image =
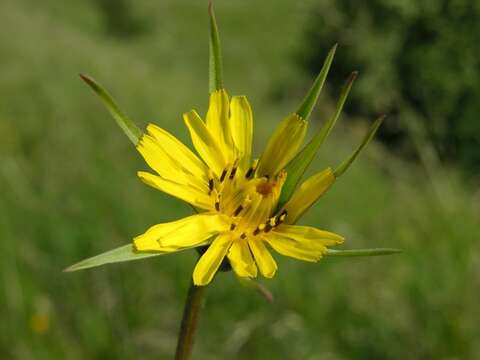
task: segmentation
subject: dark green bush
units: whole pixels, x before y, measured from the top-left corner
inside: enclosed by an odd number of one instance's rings
[[[318,70],[333,39],[337,40],[340,46],[329,81],[337,88],[345,80],[346,74],[355,69],[361,72],[345,111],[373,118],[376,114],[385,112],[390,115],[379,136],[394,149],[412,152],[412,145],[408,139],[409,129],[420,126],[427,138],[433,145],[441,159],[458,162],[470,173],[480,173],[480,20],[480,2],[467,0],[451,1],[411,1],[379,0],[364,2],[349,0],[322,0],[313,4],[311,18],[306,30],[307,44],[302,50],[302,60],[307,71],[314,73]]]
[[[100,11],[103,18],[105,32],[109,35],[123,39],[137,36],[147,31],[149,25],[147,19],[141,18],[134,10],[133,2],[128,0],[96,0],[95,3]]]

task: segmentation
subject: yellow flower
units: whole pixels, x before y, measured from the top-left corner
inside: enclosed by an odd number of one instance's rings
[[[196,214],[177,221],[155,225],[128,244],[81,261],[64,270],[75,271],[108,264],[141,259],[197,247],[204,251],[194,270],[193,283],[202,287],[210,282],[226,257],[236,274],[244,278],[255,278],[258,272],[265,277],[272,278],[278,268],[270,252],[271,248],[283,255],[307,261],[317,262],[323,255],[338,256],[372,256],[399,253],[398,249],[387,248],[336,250],[326,248],[341,243],[345,240],[339,235],[311,227],[294,225],[300,216],[343,174],[373,137],[385,116],[379,117],[372,125],[358,148],[334,170],[328,168],[308,179],[295,190],[302,176],[337,121],[357,73],[353,71],[342,90],[333,115],[299,152],[306,133],[307,121],[315,105],[326,78],[336,50],[336,44],[329,52],[321,70],[297,111],[283,119],[272,136],[259,160],[252,160],[253,117],[251,107],[244,96],[229,97],[224,88],[220,43],[215,17],[210,3],[210,99],[205,121],[193,110],[183,116],[198,156],[168,132],[153,124],[148,125],[146,133],[142,132],[128,116],[122,112],[108,92],[90,76],[80,75],[98,96],[117,123],[156,174],[139,171],[138,176],[147,184],[189,203],[197,210]]]
[[[153,124],[149,124],[137,145],[138,150],[155,173],[139,172],[138,176],[147,184],[189,203],[201,212],[177,221],[155,225],[134,239],[134,248],[140,252],[174,252],[195,247],[208,246],[196,265],[193,274],[194,285],[208,285],[226,256],[235,272],[240,277],[256,277],[258,272],[266,278],[273,277],[278,267],[271,253],[271,249],[283,255],[302,260],[314,262],[318,261],[329,247],[343,242],[343,236],[311,227],[294,225],[298,219],[335,181],[334,172],[329,168],[306,180],[284,206],[278,207],[279,198],[286,176],[285,166],[294,158],[303,142],[307,126],[307,122],[295,113],[288,116],[279,124],[259,160],[252,161],[253,116],[251,108],[245,96],[229,97],[224,88],[211,93],[205,121],[193,110],[183,115],[194,146],[200,158],[171,134]]]

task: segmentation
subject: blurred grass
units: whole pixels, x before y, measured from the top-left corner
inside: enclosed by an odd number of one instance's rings
[[[148,31],[124,40],[105,32],[102,10],[92,1],[70,1],[68,6],[58,1],[3,0],[0,4],[0,19],[4,29],[0,34],[0,246],[0,357],[7,359],[143,359],[171,358],[186,290],[196,256],[191,252],[67,275],[60,271],[75,261],[121,245],[153,224],[189,214],[189,207],[141,184],[134,173],[147,167],[77,74],[85,71],[107,87],[124,110],[142,126],[152,120],[189,143],[180,115],[192,107],[205,111],[207,96],[207,4],[195,1],[131,2],[132,11],[148,24]],[[317,264],[307,264],[279,257],[279,275],[266,283],[277,299],[272,306],[252,291],[240,286],[230,273],[219,275],[209,291],[195,350],[196,359],[248,358],[257,359],[376,359],[435,358],[464,359],[480,357],[477,301],[480,285],[477,234],[479,223],[479,192],[466,186],[456,169],[445,169],[433,164],[409,164],[392,156],[379,145],[373,143],[356,164],[305,218],[305,222],[346,235],[345,248],[370,247],[402,247],[406,252],[400,256],[354,259],[327,259]],[[248,94],[254,110],[257,155],[279,117],[297,106],[310,81],[301,76],[292,55],[308,13],[308,6],[284,1],[218,1],[217,12],[224,47],[225,81],[231,94]],[[367,127],[338,127],[312,168],[338,164],[357,144]],[[333,104],[326,95],[313,118],[324,121]],[[288,97],[278,98],[276,86],[288,87]],[[341,89],[330,89],[325,93],[336,94]]]

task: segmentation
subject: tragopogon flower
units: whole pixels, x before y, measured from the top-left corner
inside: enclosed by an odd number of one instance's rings
[[[278,207],[279,198],[287,173],[284,168],[296,154],[303,141],[307,127],[306,121],[296,113],[287,116],[278,126],[259,160],[251,161],[253,127],[252,110],[246,98],[242,96],[229,97],[224,89],[212,92],[205,122],[194,110],[183,115],[194,146],[201,159],[168,132],[152,124],[148,125],[147,130],[136,147],[156,174],[138,172],[139,177],[147,184],[183,200],[204,211],[177,221],[155,225],[142,235],[135,237],[134,242],[137,251],[173,252],[200,246],[209,246],[198,262],[193,273],[193,280],[196,285],[207,285],[226,256],[235,272],[240,277],[257,277],[257,269],[264,277],[271,278],[277,270],[277,265],[270,252],[269,247],[284,255],[307,261],[318,261],[325,252],[327,247],[341,243],[344,239],[340,235],[306,226],[293,225],[298,218],[328,189],[335,179],[333,170],[328,168],[306,181],[284,206]]]
[[[336,122],[357,73],[352,74],[342,91],[334,114],[302,149],[308,119],[319,95],[333,59],[336,46],[330,51],[318,76],[298,109],[280,122],[258,160],[252,160],[253,117],[251,108],[245,96],[229,97],[224,88],[219,37],[212,8],[210,8],[211,31],[210,44],[210,99],[205,121],[193,110],[184,114],[184,119],[197,155],[167,131],[153,124],[148,125],[146,133],[142,132],[119,108],[104,88],[87,76],[81,76],[99,96],[115,119],[155,173],[139,171],[138,176],[147,184],[187,202],[197,210],[196,214],[176,221],[154,225],[143,234],[134,238],[133,245],[126,245],[77,263],[65,270],[73,271],[115,262],[128,261],[200,247],[202,254],[193,272],[193,283],[200,286],[209,284],[223,261],[228,261],[238,277],[253,278],[260,274],[268,278],[274,277],[277,265],[271,253],[272,249],[283,255],[311,262],[317,261],[324,255],[336,255],[361,256],[390,254],[399,251],[395,249],[334,250],[327,248],[343,242],[342,236],[312,227],[294,225],[300,216],[317,201],[346,170],[374,135],[384,117],[379,118],[372,126],[361,144],[342,164],[333,170],[329,167],[297,186],[303,174]]]

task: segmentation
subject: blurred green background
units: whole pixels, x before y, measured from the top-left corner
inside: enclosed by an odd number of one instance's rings
[[[480,124],[478,96],[480,92],[478,1],[410,1],[380,0],[365,2],[323,0],[293,1],[215,1],[223,45],[226,86],[231,94],[247,94],[254,109],[257,156],[278,119],[296,108],[331,45],[340,42],[328,82],[312,119],[311,133],[331,114],[342,83],[352,70],[361,70],[346,112],[312,166],[313,170],[338,164],[358,143],[375,116],[383,112],[391,114],[379,136],[335,187],[305,216],[303,222],[343,234],[347,239],[343,248],[376,247],[401,247],[405,253],[388,257],[348,259],[328,258],[315,265],[278,257],[279,271],[272,281],[262,281],[273,293],[276,301],[271,305],[255,292],[241,286],[231,273],[221,273],[210,287],[194,351],[195,359],[474,359],[480,357],[479,307],[480,271],[478,236],[480,194],[478,190]],[[110,90],[124,110],[141,126],[153,121],[189,142],[180,114],[194,107],[204,113],[207,104],[208,28],[207,1],[89,0],[56,1],[6,0],[0,1],[0,253],[0,359],[172,359],[183,303],[196,256],[195,251],[68,274],[61,269],[79,260],[127,243],[153,224],[175,219],[190,213],[189,207],[139,182],[135,171],[148,168],[91,92],[78,78],[79,71],[92,75]]]

